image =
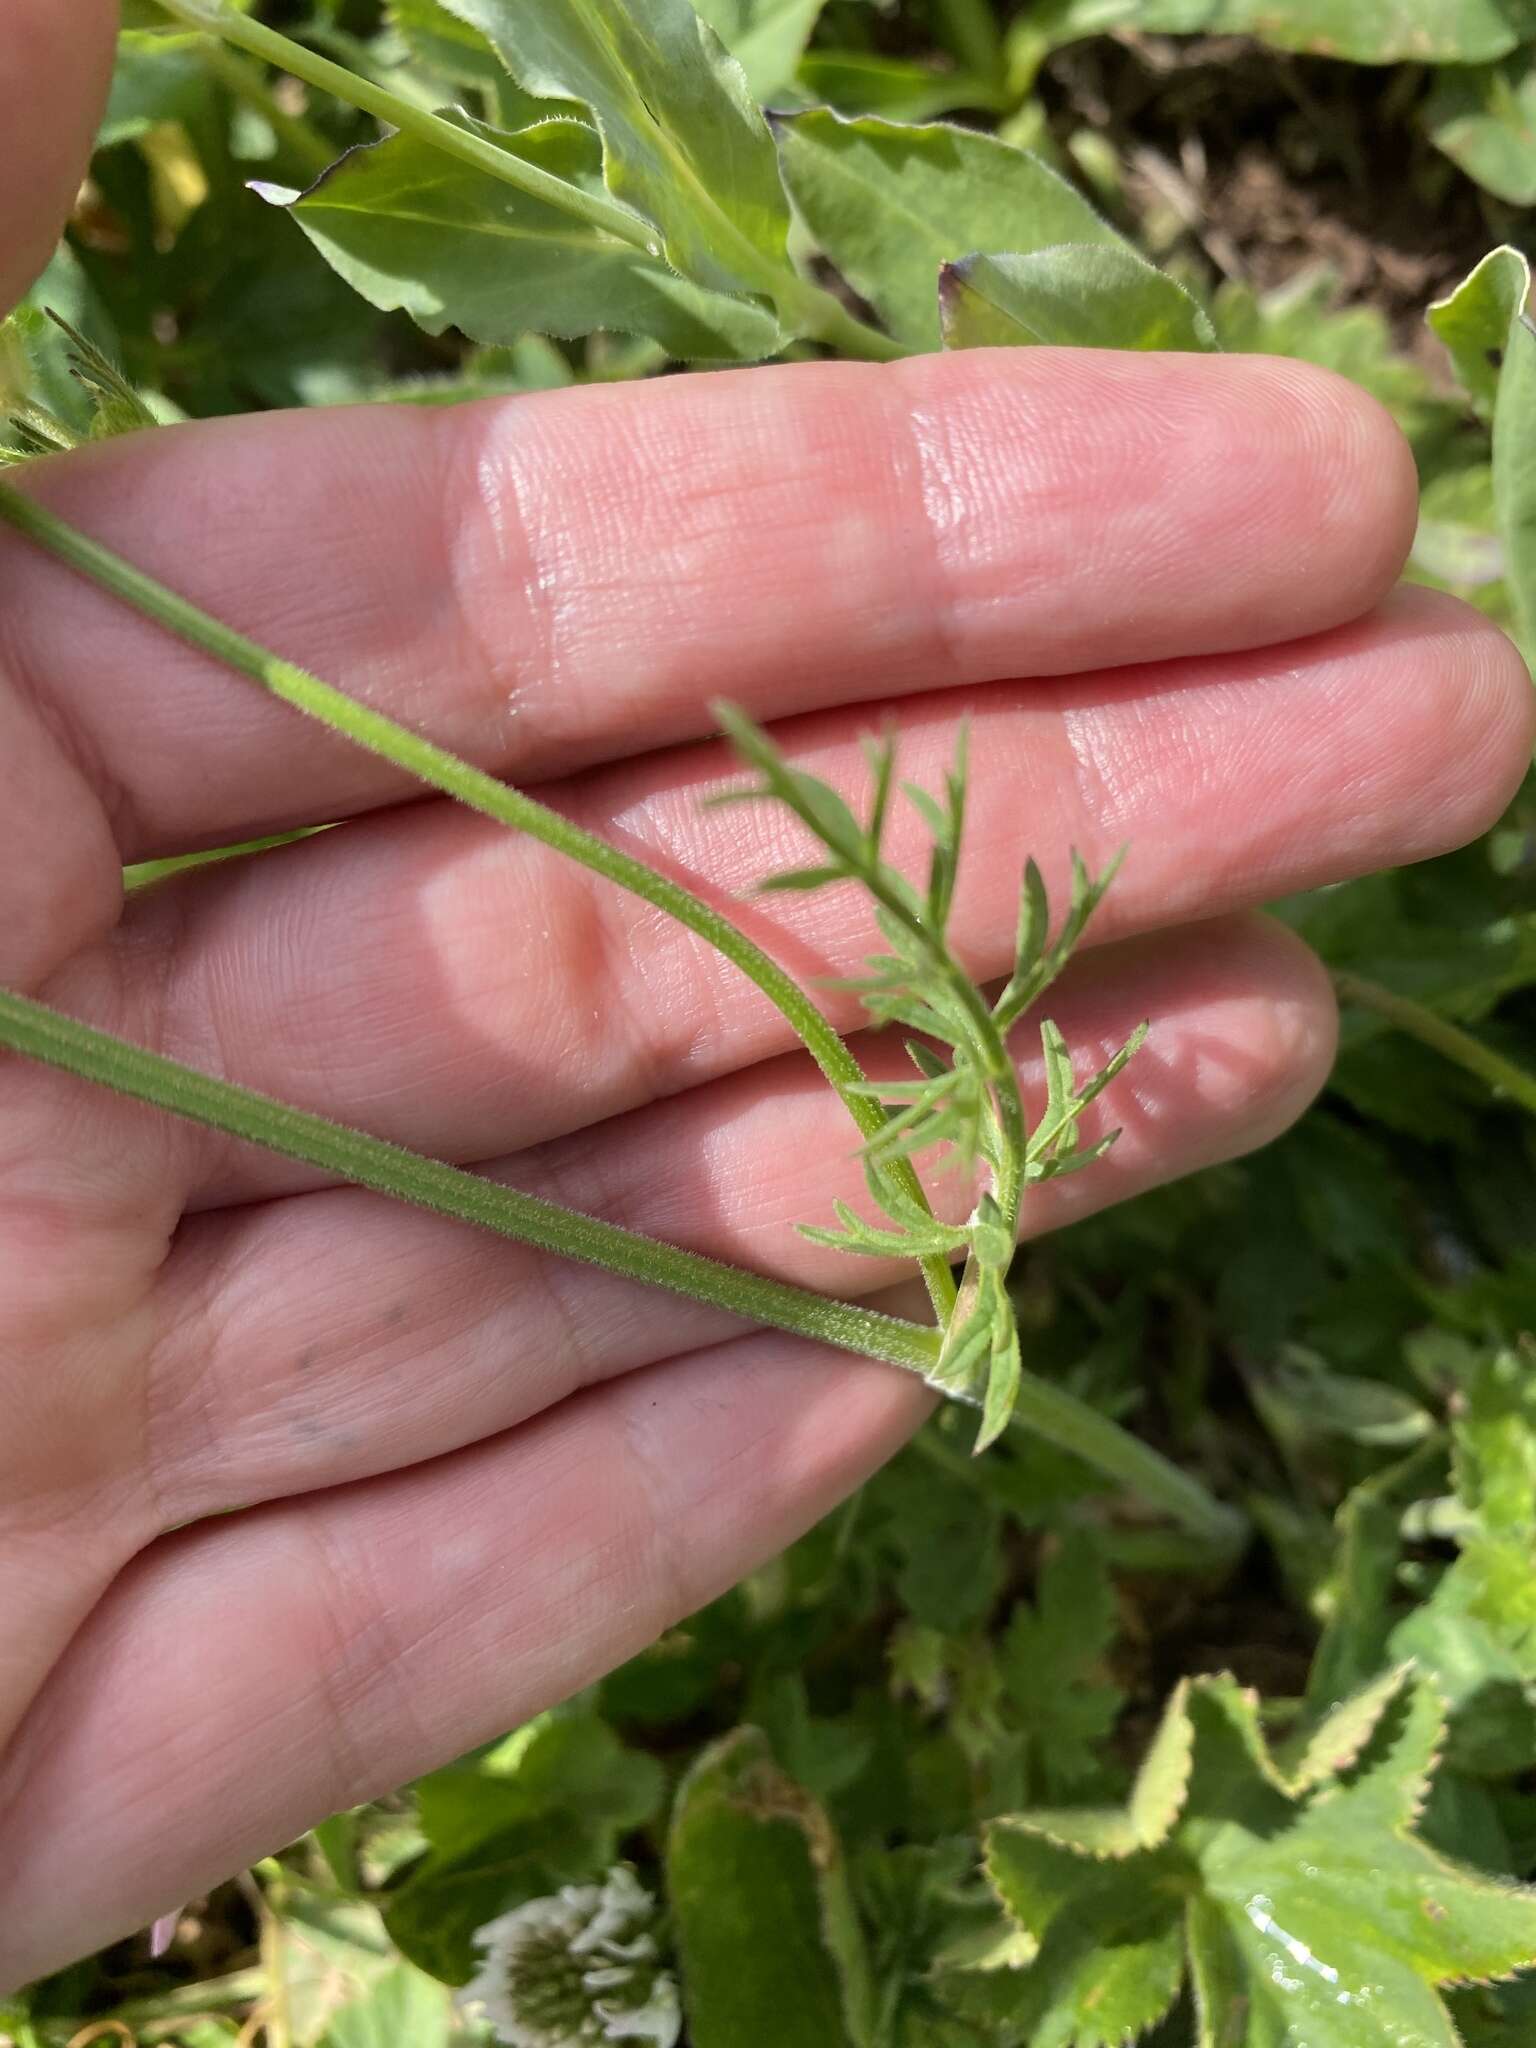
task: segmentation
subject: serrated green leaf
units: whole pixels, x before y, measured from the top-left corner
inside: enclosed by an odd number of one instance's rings
[[[403,133],[348,153],[306,193],[261,186],[264,195],[282,204],[332,266],[371,303],[385,310],[403,308],[431,334],[453,325],[483,344],[512,344],[530,330],[568,338],[603,329],[646,334],[681,359],[743,359],[770,353],[780,342],[777,320],[757,302],[702,289],[674,273],[666,264]],[[579,188],[592,189],[600,180],[600,145],[593,130],[558,118],[509,135],[456,113],[449,117],[511,154]]]
[[[1120,2048],[1161,2021],[1176,1999],[1184,1974],[1180,1874],[1171,1856],[1154,1854],[1129,1864],[1090,1863],[1002,1821],[986,1830],[986,1869],[996,1893],[1035,1951],[1026,1968],[989,1972],[984,2010],[1007,2021],[1032,2048]]]
[[[606,185],[660,228],[669,262],[694,283],[719,291],[763,288],[765,274],[787,271],[788,214],[771,137],[740,68],[685,0],[649,0],[642,14],[618,0],[444,0],[450,11],[485,35],[522,87],[539,96],[578,100],[590,108],[603,138]]]
[[[1407,1678],[1407,1667],[1389,1670],[1332,1708],[1316,1726],[1301,1729],[1298,1739],[1276,1749],[1276,1761],[1293,1796],[1305,1795],[1353,1765],[1378,1729],[1391,1704],[1401,1695]]]
[[[1063,1849],[1086,1858],[1119,1860],[1162,1847],[1189,1797],[1195,1754],[1195,1723],[1191,1709],[1192,1689],[1187,1680],[1178,1686],[1168,1700],[1156,1734],[1139,1769],[1127,1806],[1121,1809],[1034,1809],[1018,1818],[1018,1825],[1035,1831]]]
[[[679,1788],[667,1846],[667,1884],[679,1946],[690,2039],[699,2048],[771,2048],[788,2040],[808,2048],[865,2048],[871,2028],[871,1994],[863,1950],[837,1835],[822,1808],[775,1764],[762,1733],[741,1727],[702,1753]]]
[[[1066,244],[1025,253],[973,254],[943,265],[938,281],[942,336],[947,348],[1046,345],[1126,349],[1208,351],[1218,346],[1210,317],[1186,289],[1127,248]]]
[[[936,348],[941,342],[937,289],[940,266],[979,246],[1039,249],[1058,242],[1120,243],[1120,238],[1077,193],[1044,164],[995,138],[939,124],[913,128],[871,117],[849,120],[819,109],[779,123],[780,151],[791,196],[821,248],[899,337],[917,348]]]
[[[1526,47],[1493,64],[1448,66],[1439,71],[1422,115],[1434,143],[1480,185],[1515,206],[1536,204],[1536,47]]]

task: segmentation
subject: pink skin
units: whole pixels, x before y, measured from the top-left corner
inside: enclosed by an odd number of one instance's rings
[[[224,616],[728,900],[796,847],[778,818],[698,806],[730,764],[700,738],[717,691],[778,722],[790,750],[855,788],[860,730],[899,710],[908,772],[932,782],[964,707],[974,719],[975,828],[957,932],[977,973],[1003,970],[1022,855],[1061,877],[1069,845],[1132,858],[1055,1008],[1084,1061],[1150,1014],[1150,1047],[1102,1108],[1127,1134],[1110,1161],[1036,1206],[1035,1229],[1263,1142],[1300,1111],[1327,1072],[1335,1019],[1318,964],[1251,909],[1271,895],[1454,846],[1496,817],[1530,756],[1532,695],[1515,653],[1477,614],[1423,592],[1388,596],[1413,527],[1413,471],[1389,421],[1351,387],[1293,363],[1027,352],[869,367],[802,367],[552,395],[439,415],[370,411],[230,421],[112,445],[29,472],[28,487]],[[911,1380],[407,1212],[9,1059],[0,1084],[0,1985],[21,1982],[150,1919],[326,1814],[428,1768],[588,1682],[806,1528],[898,1446],[928,1408]],[[8,540],[0,549],[0,979],[202,1064],[635,1226],[823,1288],[884,1288],[896,1275],[834,1259],[791,1231],[857,1185],[847,1121],[761,999],[693,941],[540,850],[429,800]],[[0,185],[0,281],[20,290],[70,200],[110,57],[109,7],[10,0],[0,119],[29,182]],[[119,863],[274,827],[358,815],[348,829],[121,904]],[[866,935],[846,897],[747,904],[741,914],[798,970],[846,968]]]

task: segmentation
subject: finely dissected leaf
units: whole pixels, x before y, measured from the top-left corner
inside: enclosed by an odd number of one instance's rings
[[[1450,350],[1456,370],[1474,401],[1493,420],[1493,473],[1495,504],[1515,618],[1529,657],[1536,653],[1536,328],[1529,310],[1531,275],[1529,262],[1521,252],[1506,245],[1487,256],[1453,294],[1430,309],[1428,322]]]
[[[1536,203],[1536,47],[1527,47],[1496,63],[1477,66],[1449,66],[1439,72],[1422,116],[1435,143],[1481,185],[1512,204],[1522,206]]]
[[[821,109],[779,123],[781,157],[790,193],[819,245],[898,337],[919,348],[936,348],[941,340],[937,288],[940,266],[978,247],[1041,248],[1064,241],[1122,246],[1121,239],[1068,184],[1042,162],[994,138],[941,124],[912,128],[871,117],[849,120]]]
[[[649,335],[681,359],[748,358],[771,352],[780,342],[777,320],[755,301],[706,290],[678,276],[670,267],[571,215],[450,158],[409,134],[397,133],[377,144],[350,152],[303,195],[259,187],[282,203],[328,261],[370,302],[386,310],[403,307],[430,333],[455,325],[481,343],[513,344],[529,329],[565,338],[605,329]],[[521,159],[576,186],[593,189],[601,179],[601,148],[595,132],[581,124],[558,118],[508,135],[456,114],[451,118]]]
[[[1010,1701],[1030,1741],[1031,1779],[1053,1797],[1092,1776],[1097,1748],[1113,1725],[1123,1700],[1122,1690],[1098,1674],[1101,1662],[1116,1634],[1117,1612],[1113,1588],[1099,1546],[1084,1532],[1070,1531],[1041,1566],[1033,1605],[1021,1602],[1012,1611],[1003,1640],[1001,1668]]]
[[[701,0],[696,10],[741,66],[752,94],[760,101],[767,101],[790,85],[810,35],[825,4],[825,0]]]
[[[836,1833],[821,1806],[778,1768],[760,1731],[741,1727],[701,1754],[680,1787],[667,1842],[667,1885],[679,1946],[690,2039],[700,2048],[774,2048],[787,2041],[806,2048],[866,2048],[871,2022],[867,1966]]]
[[[1065,243],[1024,254],[973,254],[945,264],[940,272],[939,295],[943,341],[948,349],[1042,344],[1125,349],[1207,351],[1218,347],[1210,317],[1185,288],[1127,248]]]
[[[521,86],[539,96],[578,100],[590,108],[603,137],[608,188],[659,226],[669,260],[693,282],[716,289],[762,289],[765,273],[786,272],[788,215],[772,139],[740,69],[685,0],[649,0],[642,11],[617,0],[445,0],[448,10],[486,35]]]

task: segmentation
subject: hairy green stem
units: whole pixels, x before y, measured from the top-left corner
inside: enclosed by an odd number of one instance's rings
[[[788,1021],[844,1103],[865,1139],[876,1136],[886,1121],[881,1106],[849,1091],[865,1081],[862,1067],[843,1039],[795,981],[731,922],[680,885],[511,787],[239,634],[8,486],[0,485],[0,517],[163,627],[262,685],[270,693],[473,810],[538,840],[655,906],[694,932],[748,976]],[[956,1300],[953,1275],[942,1257],[923,1261],[924,1278],[940,1321],[946,1320]],[[888,1168],[901,1193],[926,1208],[926,1198],[909,1161]]]
[[[1352,972],[1340,971],[1332,977],[1340,999],[1369,1011],[1428,1046],[1487,1084],[1497,1095],[1512,1101],[1527,1113],[1536,1117],[1536,1077],[1426,1006]]]
[[[606,193],[588,192],[536,166],[228,6],[225,0],[156,0],[167,13],[185,25],[220,38],[498,180],[586,222],[596,230],[659,259],[664,254],[662,238],[650,223]],[[892,361],[909,353],[905,347],[852,315],[833,294],[799,275],[787,262],[775,264],[744,237],[722,213],[719,229],[749,288],[769,296],[795,330],[857,358]]]
[[[929,1374],[937,1359],[942,1330],[907,1323],[724,1266],[529,1198],[160,1059],[12,995],[0,995],[0,1042],[181,1114],[262,1143],[404,1199],[465,1217],[554,1250],[715,1302],[726,1309]],[[257,646],[6,485],[0,485],[0,518],[160,624],[433,786],[560,851],[662,909],[709,941],[753,980],[796,1028],[866,1136],[883,1127],[880,1105],[846,1091],[864,1078],[852,1052],[794,982],[731,924],[690,893],[524,796]],[[1075,1396],[1026,1373],[1020,1388],[1014,1420],[1079,1457],[1202,1537],[1230,1549],[1240,1542],[1244,1521],[1176,1466]],[[921,1262],[942,1327],[954,1312],[956,1281],[942,1258]],[[906,1193],[926,1208],[926,1197],[909,1161],[890,1169]],[[237,1122],[254,1108],[265,1120],[260,1134]],[[361,1170],[371,1162],[375,1172],[387,1166],[389,1185]],[[296,1148],[299,1137],[326,1152]],[[421,1177],[405,1187],[402,1169]]]
[[[831,1298],[672,1246],[513,1189],[196,1070],[105,1033],[16,993],[0,990],[0,1045],[185,1119],[256,1144],[393,1199],[468,1223],[557,1256],[581,1261],[644,1284],[659,1286],[756,1323],[890,1364],[929,1379],[939,1360],[939,1329]],[[1173,1464],[1068,1392],[1026,1374],[1012,1421],[1048,1438],[1205,1538],[1229,1549],[1241,1538],[1242,1522]]]
[[[496,1183],[195,1070],[111,1036],[10,991],[0,990],[0,1044],[155,1107],[306,1163],[342,1180],[640,1282],[660,1286],[756,1322],[927,1374],[938,1358],[940,1331],[836,1300],[677,1248]]]

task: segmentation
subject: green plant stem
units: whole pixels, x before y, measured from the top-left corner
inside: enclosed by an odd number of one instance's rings
[[[1352,972],[1340,971],[1332,977],[1340,1000],[1370,1011],[1476,1076],[1500,1096],[1512,1101],[1529,1115],[1536,1116],[1536,1077],[1426,1006]]]
[[[1017,1069],[1009,1054],[1004,1037],[983,995],[949,950],[948,946],[885,880],[876,864],[860,871],[859,878],[880,905],[922,944],[969,1018],[976,1047],[984,1055],[984,1070],[993,1092],[1000,1142],[993,1193],[1009,1232],[1016,1235],[1020,1219],[1027,1127]]]
[[[0,1045],[170,1113],[267,1148],[380,1194],[722,1309],[744,1319],[903,1368],[928,1380],[938,1362],[942,1333],[936,1328],[833,1299],[677,1248],[551,1203],[208,1075],[112,1036],[11,991],[0,990]],[[1243,1522],[1178,1468],[1072,1394],[1026,1374],[1013,1419],[1085,1461],[1202,1537],[1229,1549],[1240,1539]]]
[[[928,1374],[937,1361],[942,1330],[887,1317],[729,1268],[535,1200],[168,1062],[0,991],[0,1042],[178,1113],[279,1149],[301,1137],[326,1151],[294,1150],[292,1155],[405,1200],[436,1196],[427,1206],[718,1304],[734,1312]],[[880,1106],[845,1091],[864,1076],[851,1052],[796,984],[747,938],[690,893],[536,803],[276,657],[163,587],[9,486],[0,485],[0,518],[174,633],[451,796],[541,840],[680,919],[745,971],[792,1023],[866,1135],[879,1128]],[[1245,1521],[1161,1455],[1072,1394],[1025,1374],[1014,1419],[1090,1464],[1203,1538],[1231,1548],[1240,1543]],[[922,1262],[942,1327],[953,1313],[957,1289],[947,1262]],[[902,1162],[898,1182],[926,1209],[926,1197],[909,1162]],[[264,1118],[262,1135],[236,1122],[253,1108]],[[401,1167],[425,1177],[405,1192]],[[360,1170],[372,1160],[372,1170],[388,1169],[388,1185]]]
[[[588,192],[529,163],[460,126],[216,0],[156,0],[166,13],[186,26],[220,38],[498,180],[586,222],[597,231],[659,259],[665,254],[660,234],[650,223],[606,193]],[[720,215],[720,231],[750,288],[768,295],[795,329],[854,358],[894,361],[908,353],[905,347],[852,315],[834,295],[795,272],[786,261],[776,265]]]
[[[179,1116],[296,1159],[342,1180],[640,1282],[663,1287],[747,1319],[926,1374],[938,1359],[939,1330],[835,1300],[691,1253],[498,1184],[136,1047],[10,991],[0,990],[0,1045]]]
[[[794,980],[732,923],[686,889],[546,807],[239,634],[6,485],[0,485],[0,517],[163,627],[262,685],[268,692],[470,808],[539,841],[648,902],[693,931],[747,975],[788,1021],[844,1103],[866,1140],[882,1130],[885,1119],[879,1104],[849,1092],[866,1078],[850,1048]],[[923,1261],[923,1275],[940,1322],[946,1321],[956,1299],[953,1275],[942,1257]],[[926,1197],[909,1161],[888,1169],[903,1195],[927,1208]]]
[[[655,256],[661,254],[657,232],[636,214],[607,195],[586,192],[433,113],[216,0],[156,0],[165,12],[191,29],[214,35],[414,137],[470,166],[582,220],[616,240]]]

